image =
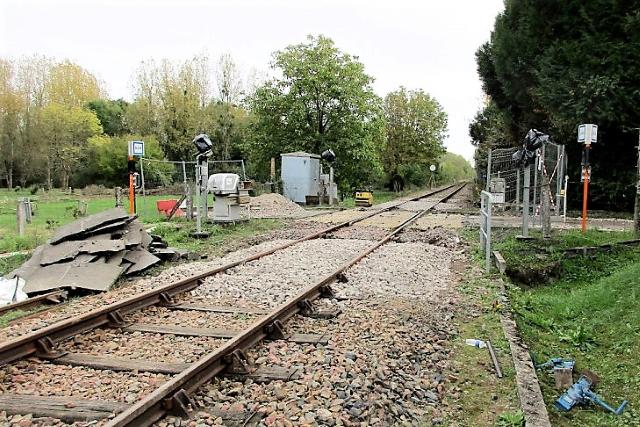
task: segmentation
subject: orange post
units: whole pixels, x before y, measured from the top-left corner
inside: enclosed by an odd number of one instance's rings
[[[129,211],[130,215],[134,215],[135,213],[135,188],[134,175],[132,171],[130,169],[129,174]],[[131,155],[127,158],[130,164],[134,159]]]

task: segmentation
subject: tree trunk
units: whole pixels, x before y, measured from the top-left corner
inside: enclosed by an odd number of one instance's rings
[[[52,188],[52,171],[51,156],[47,154],[47,189],[49,192]]]
[[[8,190],[12,190],[13,188],[13,167],[9,167],[11,168],[8,168],[6,178],[7,182],[7,186]]]

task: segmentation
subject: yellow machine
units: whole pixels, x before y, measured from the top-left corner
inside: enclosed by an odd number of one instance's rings
[[[371,190],[361,189],[360,190],[356,190],[355,195],[355,206],[360,207],[369,207],[373,205],[373,193]]]

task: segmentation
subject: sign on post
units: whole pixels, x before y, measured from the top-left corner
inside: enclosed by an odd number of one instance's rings
[[[144,155],[144,141],[129,141],[128,152],[129,157],[143,157]]]
[[[597,136],[598,126],[594,124],[583,124],[579,125],[578,132],[578,142],[584,143],[585,145],[589,145],[597,142]]]

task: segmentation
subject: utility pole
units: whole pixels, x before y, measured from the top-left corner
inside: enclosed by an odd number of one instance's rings
[[[638,144],[637,148],[638,152],[637,161],[637,175],[636,190],[634,212],[634,231],[636,237],[640,237],[640,128],[635,128],[635,130],[638,130]]]

